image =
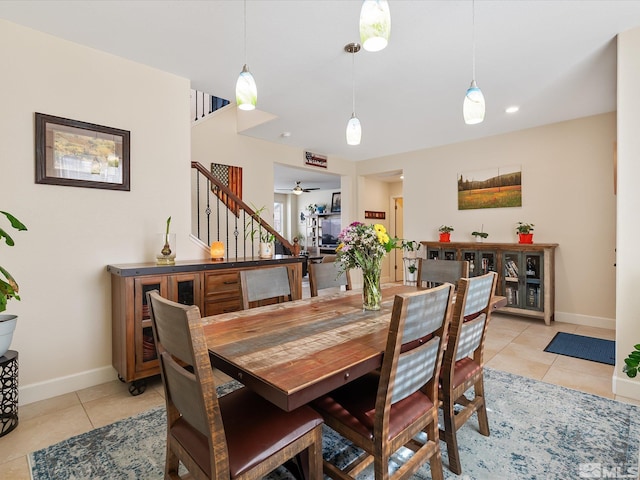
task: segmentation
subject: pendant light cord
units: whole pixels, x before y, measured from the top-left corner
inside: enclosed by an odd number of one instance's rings
[[[247,56],[246,51],[247,53],[247,39],[246,18],[246,0],[244,0],[243,16],[244,20],[244,62],[245,66],[247,62]]]
[[[355,117],[355,52],[356,51],[352,52],[352,112]]]
[[[472,0],[472,80],[476,81],[475,80],[475,52],[476,48],[475,37],[475,0]]]

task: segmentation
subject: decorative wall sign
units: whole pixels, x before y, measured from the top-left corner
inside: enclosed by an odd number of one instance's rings
[[[312,152],[305,151],[305,164],[308,165],[317,167],[322,168],[327,168],[327,157],[322,155],[312,153]]]
[[[130,191],[130,131],[108,127],[39,113],[35,113],[35,121],[36,133],[35,137],[36,183],[108,189]]]
[[[460,173],[457,180],[458,198],[458,210],[490,208],[522,207],[521,166],[508,166],[482,170]]]
[[[386,217],[386,212],[382,211],[365,211],[365,218],[368,219],[385,219]]]

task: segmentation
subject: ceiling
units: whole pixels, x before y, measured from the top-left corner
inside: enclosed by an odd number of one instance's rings
[[[476,0],[475,8],[476,79],[486,98],[487,110],[485,121],[478,125],[465,125],[462,118],[462,100],[472,76],[472,1],[449,1],[389,0],[392,20],[390,46],[376,54],[362,50],[354,57],[343,49],[347,43],[358,41],[359,0],[294,1],[290,0],[248,0],[246,4],[246,61],[258,84],[258,108],[277,118],[242,132],[246,135],[356,161],[458,142],[615,110],[616,90],[616,34],[640,25],[640,1]],[[63,38],[189,78],[194,89],[233,100],[236,78],[244,63],[243,2],[237,0],[215,1],[0,1],[0,17]],[[352,80],[356,78],[356,111],[363,129],[361,146],[347,146],[344,132],[352,110]],[[508,114],[503,110],[510,105],[520,105],[519,113]],[[291,185],[304,178],[286,178]]]

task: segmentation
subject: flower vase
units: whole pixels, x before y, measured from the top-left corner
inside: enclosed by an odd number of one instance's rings
[[[380,265],[377,265],[369,269],[363,269],[363,306],[364,310],[380,310],[382,297],[380,285]]]

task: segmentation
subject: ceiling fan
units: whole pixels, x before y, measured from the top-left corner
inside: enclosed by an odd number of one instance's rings
[[[315,190],[319,190],[321,188],[302,188],[300,184],[301,184],[301,181],[296,181],[296,185],[291,189],[290,192],[296,195],[300,195],[307,192]]]

